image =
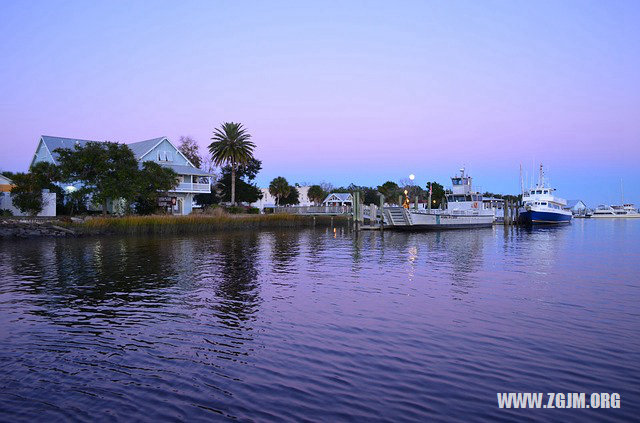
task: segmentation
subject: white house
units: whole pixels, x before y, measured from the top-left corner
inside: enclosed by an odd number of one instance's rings
[[[178,175],[178,184],[175,189],[167,193],[167,198],[163,198],[164,204],[170,204],[174,214],[188,214],[192,211],[194,195],[200,193],[210,193],[210,175],[195,166],[173,145],[166,136],[127,144],[133,152],[140,163],[147,161],[154,161],[162,166],[174,170]],[[46,136],[42,135],[40,139],[36,151],[30,165],[43,161],[56,164],[59,155],[54,150],[61,148],[73,149],[77,145],[82,146],[93,141],[68,138]]]
[[[23,216],[26,214],[21,212],[18,208],[14,206],[10,193],[13,183],[10,179],[0,174],[0,210],[9,210],[15,216]],[[43,210],[37,215],[43,217],[56,216],[56,194],[48,191],[50,190],[43,190],[42,194],[43,206]]]
[[[327,196],[323,202],[323,206],[351,206],[353,199],[351,193],[332,193]]]

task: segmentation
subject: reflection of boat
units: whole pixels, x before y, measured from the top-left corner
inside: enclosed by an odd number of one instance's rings
[[[472,190],[472,178],[465,174],[465,170],[461,168],[461,174],[452,178],[453,189],[446,193],[447,206],[446,210],[416,209],[411,209],[399,207],[391,207],[384,210],[386,224],[391,228],[433,230],[487,227],[492,227],[495,216],[494,210],[483,204],[482,195]]]
[[[572,216],[571,211],[563,209],[567,202],[563,199],[555,196],[553,193],[555,189],[545,185],[542,165],[540,165],[540,171],[538,183],[535,187],[524,192],[522,200],[523,204],[519,211],[521,223],[528,224],[547,224],[570,223]]]
[[[610,206],[602,205],[598,206],[594,211],[592,215],[593,218],[640,218],[640,214],[633,204],[623,204],[622,206],[618,205],[614,205]]]

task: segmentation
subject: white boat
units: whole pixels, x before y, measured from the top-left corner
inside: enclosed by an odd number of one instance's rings
[[[522,201],[523,205],[519,209],[519,217],[521,223],[532,225],[543,224],[552,224],[569,223],[572,218],[572,211],[563,209],[567,204],[566,200],[554,195],[555,189],[545,184],[543,169],[542,163],[540,167],[538,182],[536,186],[523,192]]]
[[[600,205],[593,211],[592,218],[640,218],[640,214],[633,204],[627,203],[629,204],[606,206],[608,205]]]
[[[388,207],[384,209],[385,226],[396,229],[419,230],[435,230],[468,228],[491,227],[495,219],[494,209],[487,206],[483,201],[481,194],[472,190],[472,178],[466,174],[463,167],[459,176],[452,177],[452,189],[446,192],[446,209],[442,210],[436,209],[415,209],[400,207]]]

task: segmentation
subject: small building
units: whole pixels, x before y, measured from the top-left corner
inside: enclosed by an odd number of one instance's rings
[[[567,200],[567,205],[563,207],[563,209],[568,210],[569,210],[574,214],[580,214],[585,212],[587,208],[586,204],[583,201],[579,200]]]
[[[327,196],[323,202],[323,206],[351,206],[353,201],[353,196],[349,193],[332,193]]]
[[[8,178],[0,174],[0,210],[9,210],[13,216],[25,216],[26,214],[21,212],[13,203],[10,191],[13,186],[13,182]],[[56,216],[56,194],[52,193],[48,190],[42,190],[43,210],[36,216],[45,217],[49,217]]]
[[[140,164],[146,161],[153,161],[164,167],[174,170],[178,175],[178,183],[176,187],[160,200],[162,206],[170,207],[173,214],[186,215],[192,212],[193,204],[193,198],[197,193],[211,193],[210,179],[211,175],[193,165],[170,141],[166,136],[143,141],[126,144],[133,152]],[[83,146],[90,142],[97,141],[48,136],[42,135],[40,139],[30,166],[40,162],[48,162],[57,165],[58,153],[54,150],[65,148],[72,149],[76,146]],[[113,206],[111,211],[116,210]],[[63,187],[66,189],[74,187]]]

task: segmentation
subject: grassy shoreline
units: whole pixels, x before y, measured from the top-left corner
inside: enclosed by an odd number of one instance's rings
[[[90,218],[81,223],[71,223],[64,225],[80,234],[126,234],[130,235],[143,234],[183,234],[222,231],[226,230],[290,228],[295,227],[311,227],[315,226],[326,227],[333,225],[345,225],[349,220],[344,216],[310,216],[286,214],[276,214],[274,215],[232,215],[212,216],[200,215],[178,216],[155,215],[147,216],[97,217]]]

